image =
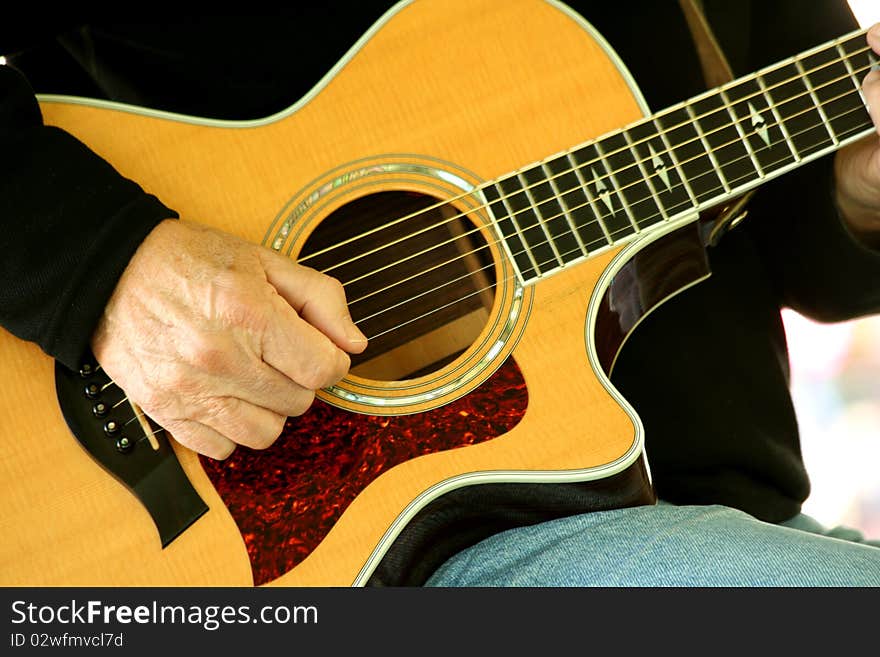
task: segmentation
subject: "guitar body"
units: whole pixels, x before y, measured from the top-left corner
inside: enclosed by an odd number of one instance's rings
[[[604,373],[634,320],[621,329],[603,330],[603,344],[593,342],[597,324],[609,321],[607,291],[615,275],[645,244],[617,247],[525,288],[515,284],[510,263],[479,203],[469,207],[462,191],[640,118],[645,110],[619,64],[586,25],[546,1],[415,2],[394,8],[307,98],[278,116],[248,125],[203,121],[106,104],[42,98],[45,122],[64,128],[182,215],[297,258],[325,218],[367,195],[402,192],[448,200],[484,238],[496,285],[481,309],[464,312],[431,339],[461,341],[433,371],[396,380],[375,375],[388,365],[380,358],[344,381],[342,394],[320,393],[321,413],[345,414],[343,442],[394,422],[409,423],[395,439],[404,440],[422,425],[425,442],[438,434],[437,446],[385,461],[351,486],[333,485],[340,472],[327,474],[328,489],[314,492],[312,502],[336,509],[304,551],[255,575],[258,555],[278,555],[298,539],[286,533],[269,545],[246,523],[266,510],[231,499],[245,485],[175,443],[175,451],[187,477],[209,509],[163,549],[147,511],[75,441],[55,398],[54,362],[33,345],[0,334],[0,360],[5,388],[0,404],[2,514],[0,518],[0,582],[4,585],[347,585],[364,583],[409,519],[446,494],[464,487],[505,482],[550,483],[599,481],[643,465],[642,434],[636,414],[611,388]],[[524,394],[509,403],[510,419],[494,429],[447,429],[462,435],[448,441],[445,408],[514,388]],[[322,467],[323,461],[292,446],[299,426],[327,439],[309,415],[287,422],[290,436],[263,454],[246,455],[257,479],[271,468]],[[708,273],[698,259],[670,277],[656,302]],[[277,517],[260,525],[268,534],[287,521]],[[651,277],[663,278],[663,256],[658,256]],[[296,507],[299,492],[275,516]],[[635,320],[649,311],[653,302],[637,308]],[[406,350],[395,344],[384,359]],[[284,495],[267,488],[268,500]],[[321,454],[333,457],[333,443]]]

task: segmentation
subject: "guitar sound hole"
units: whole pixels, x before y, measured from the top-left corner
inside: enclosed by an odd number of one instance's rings
[[[459,207],[424,194],[409,192],[380,192],[355,199],[327,216],[309,236],[298,258],[308,265],[337,278],[344,286],[352,317],[371,342],[364,353],[352,357],[352,373],[374,380],[397,381],[430,374],[456,358],[474,342],[486,324],[494,299],[495,274],[491,253],[484,238]]]

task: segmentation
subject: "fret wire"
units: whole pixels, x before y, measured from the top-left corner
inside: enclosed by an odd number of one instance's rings
[[[860,109],[862,108],[852,108],[854,109],[847,110],[844,114],[852,112]],[[865,129],[869,128],[872,124],[871,123],[867,123],[863,125]],[[806,132],[818,126],[810,126],[809,128],[801,132]],[[682,184],[684,184],[686,180],[686,178],[680,176],[680,178],[682,182]],[[737,181],[740,180],[747,178],[745,177],[741,177],[743,178],[738,178]],[[829,147],[825,149],[823,150],[827,150],[832,148],[834,147]],[[707,171],[706,173],[700,175],[706,175],[710,172]],[[684,214],[684,212],[680,213],[678,214]],[[721,201],[719,201],[714,202],[717,203]],[[843,116],[841,115],[843,114],[839,115],[837,116]],[[775,142],[773,143],[777,143],[779,142]]]
[[[543,262],[554,258],[552,246],[548,243],[541,215],[537,213],[529,199],[528,194],[523,190],[523,186],[519,176],[502,180],[500,186],[502,190],[507,190],[510,194],[510,205],[517,217],[517,222],[523,237],[524,245],[532,253],[535,263]]]
[[[400,218],[388,223],[384,226],[377,228],[357,236],[351,238],[331,247],[326,248],[321,251],[310,254],[297,262],[303,262],[315,256],[356,240],[360,238],[401,222],[418,214],[429,210],[433,207],[439,207],[456,199],[452,198],[421,210],[415,213]],[[442,224],[449,220],[449,218],[439,223],[425,228],[391,242],[366,253],[361,254],[343,262],[335,264],[324,271],[326,273],[338,267],[369,255],[383,249],[403,241],[413,236]],[[676,109],[680,106],[675,106],[665,111],[646,118],[643,122],[646,122],[652,119],[659,129],[659,133],[663,141],[666,146],[671,157],[674,158],[674,153],[671,152],[671,147],[664,133],[667,130],[671,131],[681,126],[688,125],[688,123],[682,123],[671,126],[667,129],[665,129],[656,122],[656,117],[671,113],[669,112]],[[770,87],[761,84],[763,92],[749,95],[740,100],[743,101],[749,98],[753,98],[764,93],[765,97],[767,90],[782,86],[788,83],[799,79],[803,77],[802,75],[798,75],[778,82]],[[806,94],[799,94],[797,95],[786,99],[778,103],[771,102],[770,106],[773,110],[774,115],[778,117],[778,113],[773,105],[781,106],[801,97]],[[793,57],[775,66],[762,70],[765,72],[779,70],[790,64],[793,59]],[[759,76],[763,73],[760,72],[753,75],[733,81],[734,82],[743,82],[748,81],[750,77],[760,80]],[[836,61],[830,61],[832,62],[827,62],[811,70],[811,72],[830,66],[838,62]],[[506,178],[504,177],[483,184],[482,188],[491,184],[496,184]],[[583,184],[583,179],[577,166],[574,166],[574,169]],[[853,55],[862,53],[870,48],[864,48],[853,53]],[[696,98],[710,95],[717,90],[713,90]],[[707,112],[706,115],[710,115],[720,110],[714,110],[711,112]],[[467,195],[467,192],[458,196],[457,198],[461,198]],[[693,197],[693,191],[688,187],[689,192]],[[572,148],[567,151],[570,160],[570,155]],[[780,127],[784,130],[784,124],[780,123]],[[624,126],[621,131],[632,126]],[[589,162],[579,166],[586,166],[592,162]],[[801,158],[796,153],[796,159],[800,160]],[[610,136],[616,133],[610,133],[604,136]],[[796,116],[803,112],[799,112],[792,116]],[[462,214],[458,214],[459,217],[466,216]],[[830,49],[831,45],[829,44],[826,49]],[[855,39],[856,34],[850,37]],[[825,129],[827,130],[829,126],[825,125]],[[828,84],[832,83],[836,80],[832,80]],[[487,207],[487,205],[483,204],[483,208]],[[681,175],[681,171],[679,169],[679,175]],[[723,85],[727,87],[731,85]],[[587,142],[588,146],[591,142]],[[578,146],[573,147],[578,149]],[[685,144],[678,144],[681,146]],[[508,204],[504,203],[506,207]],[[722,126],[723,129],[726,126]],[[606,235],[608,232],[606,229]],[[600,138],[595,141],[598,141]]]
[[[789,133],[777,109],[791,102],[807,95],[808,91],[803,92],[789,98],[784,99],[778,102],[774,101],[767,93],[769,89],[776,88],[805,77],[805,74],[793,77],[780,81],[769,87],[765,84],[760,74],[757,73],[752,76],[745,77],[734,81],[727,85],[722,85],[721,91],[724,87],[728,87],[735,83],[748,82],[750,78],[754,78],[759,84],[761,91],[744,97],[737,102],[743,102],[755,97],[762,96],[768,101],[768,105],[777,121],[777,125],[786,137],[786,143],[795,158],[798,162],[803,159],[794,147]],[[688,193],[695,205],[700,204],[696,200],[695,194],[687,182],[687,177],[683,175],[680,165],[674,153],[674,148],[667,139],[667,134],[680,127],[696,123],[696,121],[678,123],[667,128],[665,128],[656,121],[657,117],[668,114],[679,106],[676,106],[663,112],[655,114],[650,117],[646,117],[644,122],[653,121],[657,129],[657,134],[663,142],[666,149],[662,154],[668,154],[673,161],[679,173],[679,177],[685,182]],[[579,178],[582,184],[586,185],[581,174],[581,169],[594,163],[598,160],[593,160],[579,165],[572,162],[573,167]],[[722,108],[697,116],[690,112],[688,113],[694,119],[698,119],[725,110]],[[811,72],[830,66],[839,62],[835,60],[823,64],[811,70]],[[790,63],[787,61],[781,64],[765,70],[777,70]],[[597,144],[601,139],[615,135],[616,131],[597,139],[593,145]],[[706,151],[714,160],[714,153],[717,149],[709,149]],[[802,110],[788,117],[790,119],[804,113]],[[677,145],[680,147],[697,139],[692,139]],[[843,78],[838,78],[820,86],[825,86]],[[868,49],[864,48],[851,54],[858,54]],[[648,158],[639,158],[637,162],[645,162]],[[619,129],[621,131],[625,130],[633,125],[632,124]],[[645,143],[649,140],[642,140],[634,143],[635,144]],[[823,123],[823,128],[828,129],[827,124]],[[729,127],[725,125],[718,129],[719,130]],[[701,139],[705,148],[706,143],[704,139]],[[823,107],[821,101],[817,107]],[[574,146],[570,151],[580,146]],[[817,105],[814,99],[813,105]],[[716,169],[720,168],[716,163]],[[832,48],[829,44],[827,49]],[[834,98],[840,98],[840,96]]]
[[[553,174],[552,181],[560,190],[568,189],[562,193],[562,198],[586,249],[590,252],[609,243],[609,239],[606,234],[601,223],[596,221],[596,215],[593,210],[585,185],[573,167],[574,162],[569,156],[546,161],[543,166]],[[580,225],[581,217],[587,217],[586,224]]]
[[[546,166],[542,164],[522,171],[521,176],[530,185],[536,206],[540,206],[539,214],[545,222],[547,232],[556,249],[556,253],[560,254],[563,267],[571,258],[570,249],[580,247],[567,222],[565,211],[562,205],[562,199],[554,189],[553,181],[549,180]]]
[[[491,289],[491,287],[486,287],[470,293],[454,301],[439,308],[433,309],[419,316],[409,320],[369,338],[371,340],[416,321],[441,310],[450,305],[458,302]],[[826,150],[834,150],[834,147],[826,147]],[[822,155],[815,155],[815,157],[820,157],[828,153],[822,153]],[[537,263],[542,265],[547,263]],[[738,179],[733,182],[738,182]]]
[[[785,137],[786,137],[786,144],[798,161],[803,159],[797,153],[790,142],[791,140],[791,136],[785,126],[785,125],[777,111],[776,106],[780,106],[798,98],[805,96],[807,92],[805,92],[796,96],[789,98],[777,103],[770,99],[768,105],[773,111],[773,115],[777,120],[777,124]],[[674,129],[676,125],[665,130],[661,125],[657,125],[658,130],[657,133],[663,141],[667,149],[664,154],[668,154],[675,161],[676,167],[679,171],[679,176],[683,182],[687,183],[687,177],[682,175],[681,174],[679,163],[675,157],[674,147],[666,140],[666,133]],[[767,87],[761,78],[757,77],[756,79],[761,87],[762,91],[766,91]],[[761,94],[752,94],[739,100],[738,102],[742,102],[748,98],[752,98]],[[805,109],[788,117],[790,119],[804,113]],[[695,200],[693,190],[689,189],[688,190],[692,200]],[[838,99],[844,97],[845,95],[836,96],[828,101]],[[636,161],[639,162],[646,162],[648,158],[641,158]],[[713,110],[713,111],[700,116],[705,116],[721,110]],[[833,80],[825,85],[838,81],[843,78],[839,78]],[[854,111],[857,109],[862,109],[861,107],[848,110],[848,112]],[[720,149],[716,148],[709,151],[713,153]],[[586,166],[590,163],[585,163],[578,166],[582,167]],[[649,140],[643,140],[639,142],[634,143],[644,143]],[[781,82],[774,86],[780,86],[785,82]],[[826,63],[826,66],[837,62]],[[799,79],[796,77],[789,80],[789,81]],[[827,127],[823,122],[823,128],[827,129]],[[722,126],[722,129],[729,126]],[[734,142],[727,142],[727,144],[733,143]],[[688,140],[692,142],[696,140]],[[722,148],[726,144],[722,144]],[[820,106],[823,105],[820,101]],[[676,124],[679,125],[686,125],[684,124]]]
[[[478,190],[484,199],[489,199],[489,203],[481,206],[490,210],[490,216],[492,225],[497,228],[502,247],[510,256],[510,262],[521,280],[525,280],[527,273],[534,271],[534,267],[527,255],[525,259],[526,263],[522,263],[512,251],[520,241],[515,225],[512,220],[506,216],[507,212],[503,199],[504,192],[499,185],[489,184]],[[506,234],[507,228],[506,223],[512,227],[513,232]],[[500,206],[500,210],[495,210],[496,206]]]
[[[823,103],[823,112],[828,118],[830,126],[839,143],[848,136],[852,130],[857,129],[858,120],[852,113],[840,118],[835,117],[842,109],[846,109],[854,104],[863,104],[862,97],[854,90],[848,69],[844,61],[839,58],[836,52],[828,51],[804,58],[803,63],[804,67],[808,69],[817,63],[831,58],[831,65],[816,71],[808,73],[808,77],[815,91],[816,95]]]
[[[512,194],[508,195],[498,182],[497,186],[501,193],[499,195],[504,206],[508,212],[508,216],[521,242],[525,248],[526,255],[531,263],[534,270],[540,279],[542,273],[538,266],[529,246],[524,237],[523,232],[519,225],[519,221],[514,216],[518,213],[513,212],[509,199]],[[473,231],[466,231],[464,235],[468,234]],[[502,239],[506,238],[502,234]]]
[[[546,264],[545,260],[539,263],[536,261],[536,267],[538,267],[542,265],[546,265]],[[823,150],[827,151],[834,150],[834,147],[827,147]],[[716,201],[711,204],[707,204],[707,206],[712,205],[716,205],[714,204],[720,203],[720,201]],[[864,128],[867,128],[872,125],[870,123],[866,123]],[[610,246],[612,246],[616,243],[612,238]],[[805,132],[812,129],[816,126],[811,126],[811,127],[804,131]],[[847,113],[851,112],[856,110],[847,110],[846,114]],[[598,220],[593,220],[601,223],[601,221],[597,219]],[[630,235],[634,235],[634,233],[629,233],[628,236]],[[684,181],[684,178],[679,178],[683,181]],[[684,212],[683,212],[679,214],[684,214]],[[740,180],[738,177],[737,181]],[[703,175],[707,175],[705,174],[700,174]],[[486,290],[482,290],[480,291],[484,291]],[[375,336],[373,337],[377,337],[379,336]],[[837,115],[840,116],[842,115]],[[839,117],[834,117],[837,118]],[[522,252],[517,252],[520,253]]]
[[[727,93],[721,89],[720,95],[737,132],[746,149],[759,177],[764,179],[765,175],[763,169],[758,161],[751,144],[741,126],[740,121],[736,116],[733,110]]]
[[[558,200],[564,216],[574,237],[578,244],[580,250],[584,256],[588,256],[588,251],[581,238],[578,230],[570,211],[559,190],[556,182],[556,178],[543,162],[541,168],[555,195]]]
[[[689,103],[711,95],[735,84],[744,82],[754,79],[761,81],[759,76],[765,73],[783,68],[794,62],[796,58],[792,57],[752,74],[737,79],[701,94],[689,100],[670,107],[655,114],[650,117],[646,117],[647,120],[654,119],[668,114],[680,107],[686,107],[685,103]],[[839,62],[837,60],[832,60],[799,75],[778,82],[769,88],[772,89],[805,77],[807,72],[813,72],[832,65]],[[837,40],[827,42],[801,54],[805,55],[832,49]],[[804,95],[809,92],[804,92],[804,94],[799,94],[776,103],[770,99],[769,106],[774,109],[774,115],[778,115],[775,109],[776,105],[781,106]],[[658,125],[659,130],[658,133],[662,135],[666,132],[670,132],[688,123],[679,123],[666,128]],[[762,95],[766,98],[766,91],[769,89],[763,84],[761,84],[762,92],[749,95],[740,100],[740,102]],[[604,138],[625,130],[634,124],[630,124],[596,139],[596,142]],[[852,38],[864,34],[865,30],[858,30],[848,35],[844,35],[841,39]],[[692,117],[695,119],[703,118],[712,114],[724,111],[722,107],[721,109],[713,110],[702,115]],[[570,148],[569,152],[582,146],[589,144],[593,142],[586,142]],[[871,49],[867,47],[850,54],[853,55],[858,54]],[[597,159],[577,166],[584,167],[595,163]],[[667,142],[667,149],[671,148]]]
[[[566,153],[567,160],[573,165],[572,169],[580,182],[585,195],[590,206],[591,211],[598,222],[609,244],[613,244],[614,240],[603,219],[601,214],[598,210],[598,206],[588,185],[584,179],[579,167],[573,158],[570,151]]]
[[[490,287],[486,287],[475,291],[458,299],[444,305],[439,308],[433,309],[419,316],[409,320],[369,338],[371,340],[416,321],[441,310],[453,304],[490,289]],[[834,150],[837,147],[830,146],[823,148],[823,151],[813,153],[811,157],[818,158]],[[866,130],[871,124],[870,122],[865,124]],[[741,178],[737,178],[734,182],[738,182]],[[848,110],[844,113],[848,113],[854,110]],[[837,115],[833,118],[838,118],[842,115]],[[747,176],[742,178],[747,180]],[[535,264],[545,264],[545,262]],[[811,129],[816,126],[812,126]]]
[[[800,59],[795,59],[794,64],[801,75],[805,85],[808,89],[808,93],[821,117],[826,130],[831,138],[835,146],[840,142],[832,129],[829,121],[819,101],[812,84],[803,68]],[[829,65],[835,62],[830,62]]]
[[[837,39],[829,41],[797,55],[786,59],[737,79],[728,82],[702,93],[687,100],[659,111],[651,116],[658,118],[668,114],[688,103],[694,102],[710,96],[718,91],[726,89],[739,83],[745,82],[762,75],[781,69],[795,61],[796,57],[809,55],[830,50],[842,39],[853,39],[858,36],[866,35],[866,29],[859,29]],[[837,61],[829,61],[809,71],[810,73],[834,64]],[[781,81],[774,86],[779,86],[797,80],[799,76],[795,76]],[[850,54],[850,56],[870,51],[870,47],[866,46],[861,49]],[[746,100],[756,97],[761,94],[753,94],[740,100]],[[681,125],[673,125],[670,129],[671,131]],[[713,110],[710,114],[715,112],[721,110]]]
[[[692,118],[694,127],[705,150],[707,155],[714,165],[715,170],[726,192],[730,193],[730,187],[712,148],[708,142],[690,104],[686,104],[684,108],[687,114]],[[727,126],[723,126],[719,130],[723,128]]]
[[[523,188],[524,192],[535,215],[538,223],[545,237],[558,262],[559,266],[564,266],[564,263],[555,244],[551,236],[547,225],[542,215],[535,202],[535,199],[531,190],[531,186],[520,171],[517,176]]]
[[[676,167],[679,172],[679,178],[684,186],[688,187],[689,194],[691,195],[692,200],[695,200],[692,191],[690,190],[685,177],[681,175],[681,172],[676,159],[671,149],[665,139],[663,135],[663,131],[661,126],[655,126],[659,128],[658,133],[666,145],[669,150],[668,151]],[[402,324],[398,325],[387,330],[370,338],[372,340],[380,336],[400,328],[403,326],[440,310],[446,306],[441,306],[441,308],[431,310],[431,311]],[[774,108],[773,112],[775,117],[777,118],[778,124],[782,129],[782,132],[786,142],[799,162],[801,158],[799,158],[796,152],[792,149],[792,145],[790,142],[791,137],[788,133],[784,128],[781,120]],[[826,129],[828,129],[830,125],[830,121],[822,108],[822,104],[817,102],[815,95],[813,95],[813,100],[816,105],[816,107],[820,110]],[[826,151],[830,151],[835,150],[839,143],[835,135],[831,135],[834,140],[835,148],[831,149],[827,148],[823,149],[823,152],[819,155],[814,154],[815,158],[817,158],[825,155]],[[541,278],[540,270],[531,253],[527,247],[527,254],[534,264],[535,266],[535,270],[539,273],[538,277]],[[584,188],[589,192],[588,188],[589,187],[585,185],[578,169],[578,167],[573,167],[577,176]],[[850,73],[850,77],[854,76],[854,72],[849,64],[848,59],[844,56],[843,60],[846,66]],[[636,153],[636,157],[634,158],[639,167],[642,171],[643,174],[645,174],[644,168],[640,164],[645,160],[638,158],[638,153]],[[607,230],[604,226],[600,219],[598,214],[596,214],[597,220],[601,225],[606,236],[610,238]],[[511,220],[517,231],[519,231],[519,227],[512,214],[508,215],[511,219]],[[758,82],[762,90],[762,91],[766,91],[766,87],[760,79],[760,77],[757,77]],[[114,404],[113,408],[115,408],[126,401],[127,401],[127,397]],[[567,211],[566,206],[564,202],[560,202],[560,206],[564,213],[568,212]],[[490,288],[484,288],[464,297],[465,298],[474,294],[478,294]],[[149,434],[152,436],[166,429],[160,427],[159,429]],[[632,151],[632,141],[626,134],[625,136],[627,141],[629,145]],[[862,108],[855,108],[847,110],[843,114],[845,114]],[[658,203],[658,208],[663,214],[664,212],[662,204]],[[566,156],[571,164],[575,164],[571,160],[570,152]],[[498,231],[502,240],[506,238],[505,237],[500,229]],[[872,124],[869,122],[863,127],[867,130]],[[454,301],[449,304],[446,304],[447,306],[452,304],[457,303],[463,299],[459,299]],[[146,435],[139,439],[138,438],[138,442],[149,437]],[[137,419],[137,414],[135,410],[135,417],[131,420],[125,424],[127,424],[131,421]],[[653,185],[649,183],[652,191],[656,195]],[[650,176],[645,175],[645,180],[650,181]],[[558,259],[560,257],[558,253],[555,248],[553,249],[556,254]],[[540,215],[536,212],[536,217],[541,221]],[[578,237],[578,242],[581,246],[583,250],[583,245]],[[555,184],[551,183],[554,189],[558,192]],[[505,207],[506,207],[510,210],[509,206],[506,202],[504,202]],[[571,219],[568,215],[567,217],[566,217],[571,225]],[[800,71],[804,70],[799,64],[798,67]],[[556,177],[554,176],[547,179],[551,181]],[[772,109],[773,105],[774,104],[770,103],[769,105]],[[501,200],[504,201],[506,197],[501,197]],[[614,244],[612,240],[608,239],[610,240],[612,246]],[[619,192],[619,197],[620,195],[622,199],[622,193]],[[649,142],[649,138],[643,141]],[[482,269],[484,269],[492,265],[488,265]],[[577,234],[576,230],[572,232],[574,232],[577,237]],[[857,86],[857,90],[861,91],[860,90]],[[692,115],[694,113],[688,112]],[[546,235],[546,228],[544,231]],[[358,321],[364,321],[363,319]],[[835,98],[842,97],[839,96]],[[836,118],[842,114],[835,117]],[[720,167],[717,168],[720,170]],[[528,195],[531,197],[531,194]],[[466,275],[469,276],[470,274]],[[705,140],[704,143],[705,146]]]
[[[869,128],[872,124],[867,122],[864,126],[865,129]],[[827,150],[826,151],[835,149],[835,147],[830,146],[823,150]],[[720,201],[716,201],[711,204],[706,204],[707,206],[714,205],[721,202]],[[855,111],[855,109],[846,110],[845,114],[850,112]],[[749,178],[745,176],[744,177],[738,178],[737,181]],[[802,131],[805,132],[817,126],[811,126],[807,130]],[[684,182],[685,178],[681,178],[682,182]],[[700,174],[703,175],[707,175],[708,171],[706,174]],[[683,212],[679,214],[685,214]],[[838,115],[837,117],[843,115]],[[779,142],[774,142],[777,143]],[[818,157],[820,156],[815,156]]]
[[[668,220],[669,217],[661,200],[651,179],[651,175],[657,175],[656,173],[649,175],[643,165],[643,161],[639,159],[638,152],[634,150],[631,138],[628,131],[624,131],[624,137],[630,148],[633,153],[633,158],[641,172],[642,176],[650,190],[655,203],[660,210],[663,220]]]
[[[371,340],[398,329],[409,324],[441,310],[455,303],[457,303],[477,294],[484,292],[492,288],[491,287],[487,287],[475,291],[468,294],[439,308],[433,309],[429,311],[389,329],[368,338]],[[826,147],[826,150],[834,150],[834,147]],[[509,280],[509,276],[508,278],[504,280]]]
[[[836,44],[836,48],[848,72],[850,79],[852,82],[863,103],[867,106],[867,102],[864,96],[860,85],[857,80],[856,75],[849,60],[849,57],[841,45],[840,43]]]
[[[763,78],[760,75],[755,78],[762,91],[762,94],[777,122],[777,125],[785,138],[786,143],[796,161],[800,162],[802,159],[794,145],[790,135],[780,115],[772,98],[769,94]]]
[[[865,129],[869,128],[872,124],[871,123],[867,123],[863,125]],[[849,113],[856,110],[862,108],[856,108],[848,110],[844,113]],[[812,129],[817,126],[812,126],[811,125],[809,129],[802,131],[805,132]],[[682,183],[684,183],[686,179],[680,176]],[[835,147],[827,147],[825,150],[833,149]],[[738,178],[737,181],[742,180],[740,179],[745,179],[748,177],[744,177],[742,178]],[[717,201],[712,204],[720,203],[720,201]],[[709,173],[707,172],[703,174],[700,175],[706,175]],[[838,116],[842,116],[843,115],[838,115],[834,118],[838,118]],[[684,212],[680,213],[678,214],[684,214]],[[775,142],[773,143],[779,143],[777,142],[779,141]]]
[[[784,99],[778,102],[774,101],[767,93],[770,90],[800,79],[806,79],[806,73],[813,72],[825,68],[834,64],[839,63],[839,60],[832,60],[799,75],[780,81],[768,88],[761,76],[761,72],[735,80],[714,90],[690,100],[702,98],[709,95],[713,92],[717,92],[722,91],[736,83],[742,83],[753,79],[758,82],[761,88],[760,92],[748,95],[737,101],[742,102],[761,96],[768,102],[768,106],[771,110],[777,120],[777,124],[786,136],[788,146],[792,153],[799,162],[802,158],[790,142],[791,137],[786,128],[781,116],[777,109],[812,92],[805,91],[789,98]],[[713,110],[700,115],[695,115],[689,111],[692,121],[679,123],[665,128],[657,122],[656,118],[668,114],[680,106],[689,109],[689,105],[679,104],[644,119],[635,124],[630,124],[618,130],[603,136],[596,139],[596,143],[619,132],[623,131],[635,125],[652,120],[657,128],[657,133],[661,138],[667,150],[663,154],[668,154],[674,160],[676,159],[674,153],[673,147],[667,139],[666,135],[678,128],[696,123],[695,119],[704,118],[713,114],[724,111],[724,108]],[[768,72],[771,70],[778,70],[791,63],[787,60],[765,70]],[[840,77],[819,86],[825,87],[844,78]],[[815,97],[812,97],[813,103],[817,109],[823,106],[822,102],[816,103]],[[595,160],[574,166],[585,167],[595,162]],[[728,127],[726,124],[717,129],[704,134],[709,134]],[[864,52],[870,49],[864,48],[851,54],[850,56]],[[803,113],[803,111],[794,114],[786,118],[791,119]],[[696,200],[692,190],[688,189],[693,201]],[[678,145],[679,147],[696,140],[690,140]],[[687,179],[681,173],[679,167],[679,172],[681,179]],[[643,140],[638,142],[634,142],[634,145],[647,142]],[[710,149],[707,152],[714,153],[717,149]],[[645,162],[647,158],[641,158],[638,162]],[[828,129],[827,123],[823,123],[823,128]],[[578,145],[569,150],[574,150],[582,145]],[[866,66],[861,72],[869,70]],[[827,49],[831,49],[831,45],[829,42]],[[704,145],[705,148],[705,140],[702,140]],[[851,38],[858,35],[854,34]]]
[[[683,171],[676,155],[666,136],[662,125],[653,118],[653,123],[656,128],[661,139],[666,149],[665,154],[669,155],[671,161],[675,167],[679,178],[682,182],[695,209],[699,204],[695,194]]]
[[[640,233],[641,229],[637,223],[634,217],[630,207],[624,196],[614,171],[610,169],[608,162],[603,153],[600,141],[596,141],[594,147],[599,155],[600,162],[610,178],[611,184],[629,221],[636,233]]]
[[[394,220],[389,223],[353,237],[347,239],[342,242],[308,255],[298,261],[301,263],[330,251],[341,247],[351,242],[362,238],[370,234],[374,233],[411,218],[427,211],[438,208],[445,204],[455,200],[463,198],[472,192],[465,192],[455,197],[445,200],[411,214]],[[780,69],[794,61],[794,57],[788,59],[766,68],[748,76],[735,80],[730,83],[721,86],[720,89],[728,87],[733,84],[747,81],[752,78],[756,79],[761,75],[776,70]],[[857,30],[836,40],[828,42],[802,54],[806,54],[829,50],[842,39],[853,39],[864,34],[867,30]],[[656,121],[656,117],[666,114],[682,105],[683,104],[679,104],[653,115],[648,120],[652,118]],[[793,80],[798,79],[798,75],[786,80],[782,80],[772,87],[781,86]],[[696,97],[692,101],[716,92],[718,90],[714,89],[706,92],[706,93]],[[825,63],[813,70],[817,70],[836,63],[837,62],[834,61]],[[854,55],[870,50],[869,46],[850,54]],[[484,185],[495,184],[504,177],[482,184]],[[351,261],[347,261],[343,263],[338,263],[326,271],[330,271],[333,268],[346,264]],[[741,100],[746,100],[760,94],[754,94]],[[795,99],[793,98],[785,100],[780,105]],[[766,87],[762,85],[763,92],[767,91]],[[668,129],[672,130],[679,126],[673,126]],[[356,257],[363,257],[370,254],[368,253]],[[404,237],[396,241],[401,241],[408,238]],[[624,126],[621,131],[631,126]],[[424,230],[432,228],[430,226]]]
[[[586,196],[589,203],[593,209],[593,213],[596,219],[603,231],[606,236],[607,241],[611,244],[617,243],[613,234],[608,231],[603,220],[601,219],[601,215],[595,211],[595,200],[592,195],[589,189],[589,186],[585,184],[581,175],[578,167],[572,167],[582,185],[582,191],[584,191]],[[534,265],[539,275],[538,277],[540,278],[540,270],[536,268],[538,264],[530,250],[526,246],[526,254]],[[379,269],[374,272],[369,272],[354,280],[361,280],[359,279],[370,275],[372,273],[376,273],[385,269],[390,265]],[[689,187],[689,184],[686,177],[679,175],[679,178],[682,180],[683,184]],[[408,256],[403,260],[409,259],[427,251],[431,250],[430,248],[426,249],[422,252]],[[816,125],[811,125],[810,127],[802,131],[802,133],[808,132],[818,126]],[[849,113],[853,111],[865,109],[862,107],[858,107],[846,111],[845,113]],[[500,236],[503,242],[508,236],[503,235],[503,232]],[[568,156],[570,164],[574,165],[576,163]],[[699,176],[706,175],[714,171],[707,171]],[[797,114],[802,114],[807,111],[809,111],[813,108],[808,109],[810,110],[803,110]],[[514,222],[512,222],[516,230],[518,230],[518,225]],[[698,203],[693,207],[697,208],[702,203]],[[829,103],[837,98],[837,97],[830,99]],[[663,140],[665,144],[666,142],[665,137]],[[519,254],[523,252],[516,252]],[[702,158],[702,155],[698,156]],[[525,244],[524,240],[523,242],[524,246]],[[434,246],[440,246],[439,244]]]
[[[581,165],[577,165],[571,160],[570,151],[569,151],[567,156],[571,165],[572,165],[572,169],[576,174],[578,178],[582,185],[582,191],[585,191],[585,195],[587,196],[588,200],[593,208],[593,212],[600,224],[606,237],[609,242],[614,242],[614,235],[610,233],[601,218],[601,213],[596,212],[596,203],[595,199],[592,194],[589,190],[589,186],[585,184],[581,174],[580,168],[584,166],[589,163]],[[674,151],[670,145],[666,137],[664,130],[661,126],[657,125],[658,131],[659,136],[660,135],[661,139],[669,150],[667,151],[672,159],[676,163],[679,172],[679,176],[685,184],[691,195],[693,196],[693,192],[691,189],[686,177],[681,174],[680,162],[678,162],[675,156]],[[799,94],[798,96],[791,98],[785,100],[779,103],[780,106],[792,100],[797,97],[801,97],[805,94]],[[802,114],[807,110],[803,110],[789,117],[789,119],[793,118],[800,114]],[[527,254],[532,262],[536,263],[535,259],[530,252]],[[780,127],[784,129],[784,124],[780,121]],[[784,83],[781,82],[774,86],[780,86]],[[790,80],[797,80],[799,77],[794,77]],[[412,256],[408,256],[408,258],[414,257],[419,254],[415,254]],[[505,200],[504,205],[509,208],[509,207]],[[778,115],[774,110],[774,116],[778,116]],[[766,89],[766,85],[763,85],[763,88]],[[370,274],[365,274],[362,278]],[[759,94],[753,94],[752,97],[757,95]],[[680,125],[686,125],[684,122]],[[512,217],[516,212],[510,215]],[[505,197],[500,200],[504,201]],[[863,50],[858,52],[864,52],[864,48]],[[647,120],[652,120],[652,117]],[[856,109],[863,109],[861,107]],[[514,227],[518,229],[517,225]],[[699,203],[695,204],[699,206]],[[398,242],[403,240],[397,240]],[[855,111],[853,110],[847,110],[850,111]],[[788,136],[791,138],[791,135]],[[801,158],[797,158],[800,160]]]

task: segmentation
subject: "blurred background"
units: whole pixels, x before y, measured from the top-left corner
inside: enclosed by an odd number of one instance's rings
[[[880,316],[839,324],[817,324],[791,311],[783,311],[792,367],[792,391],[801,431],[803,456],[811,477],[812,491],[802,510],[827,526],[846,525],[860,530],[867,537],[880,540]]]
[[[792,390],[802,435],[803,456],[812,479],[812,492],[804,507],[805,512],[827,526],[846,525],[860,530],[867,538],[880,539],[880,316],[837,324],[817,324],[789,310],[783,313],[789,347],[792,371]],[[863,28],[880,21],[880,0],[848,0],[853,13]]]

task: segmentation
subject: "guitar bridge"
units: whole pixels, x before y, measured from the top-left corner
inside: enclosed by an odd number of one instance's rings
[[[65,421],[76,439],[95,460],[139,499],[155,522],[163,549],[209,509],[195,490],[183,470],[163,430],[158,427],[127,399],[123,392],[90,357],[77,373],[56,362],[55,367],[56,394]]]

